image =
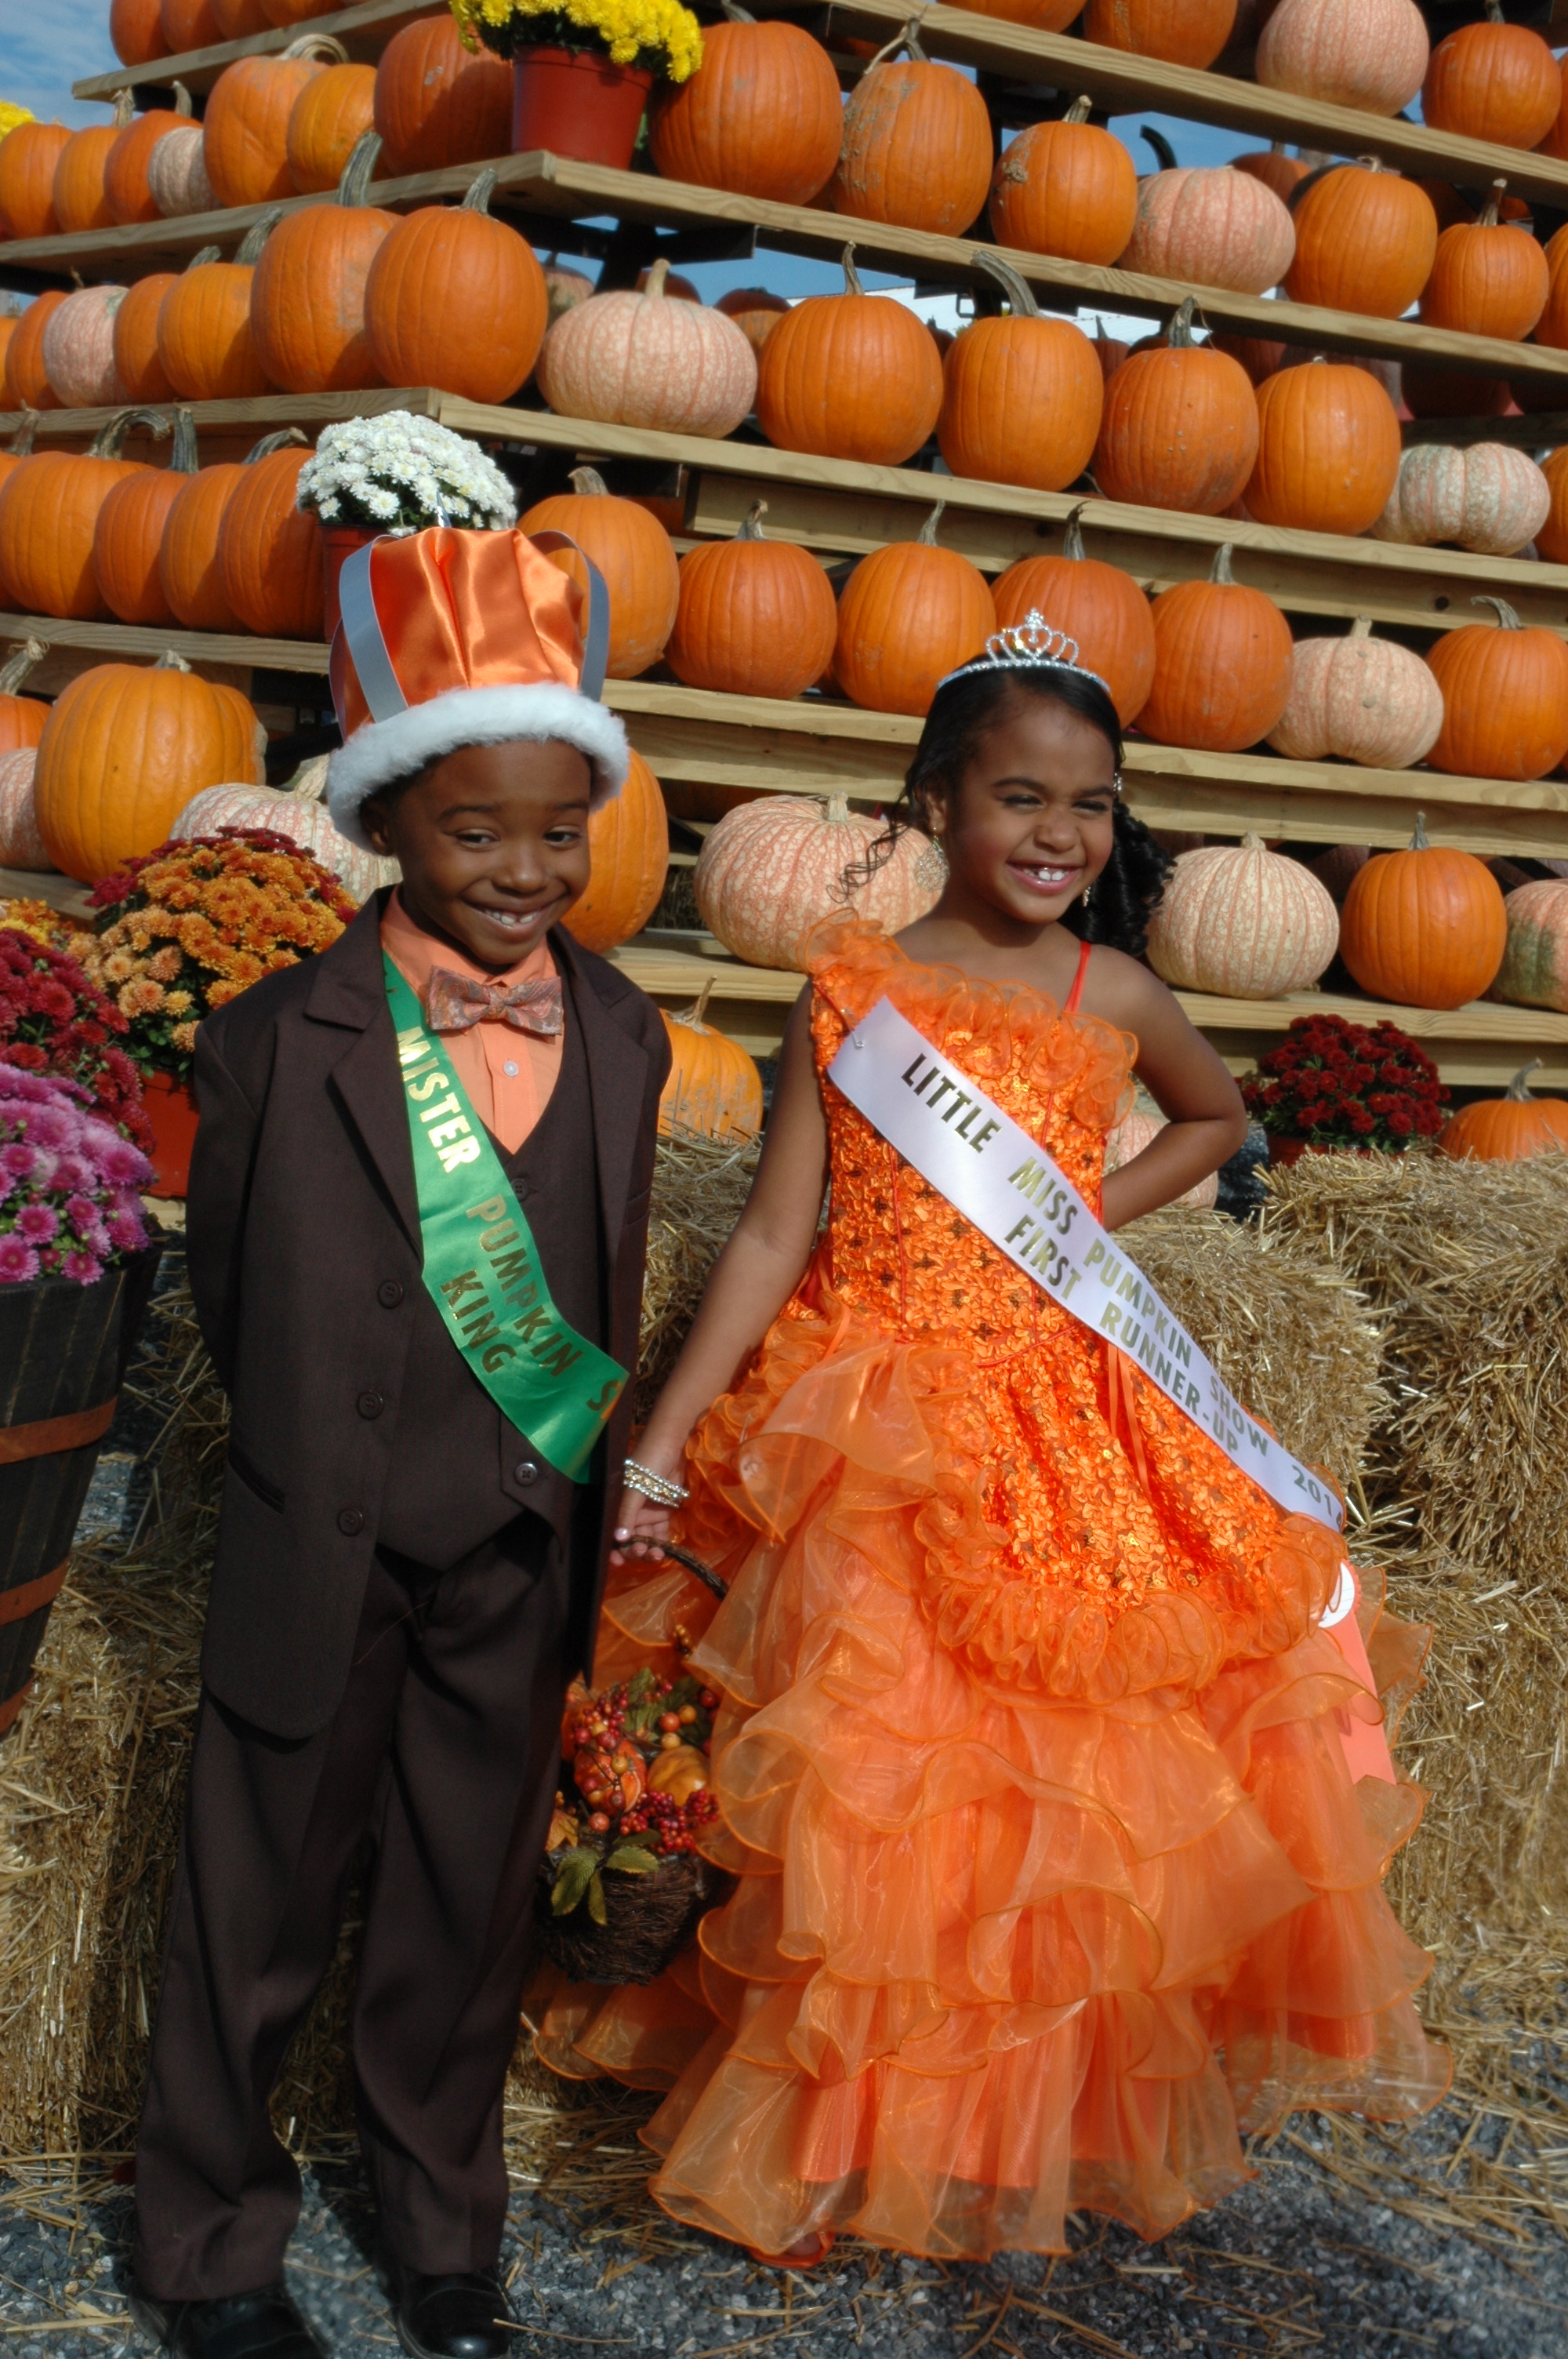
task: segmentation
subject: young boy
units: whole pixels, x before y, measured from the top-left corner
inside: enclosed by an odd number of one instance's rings
[[[189,1203],[189,1267],[200,1323],[233,1410],[192,1767],[137,2158],[136,2316],[187,2359],[311,2359],[321,2348],[282,2287],[283,2255],[298,2212],[298,2172],[268,2125],[268,2091],[333,1953],[350,1876],[364,1864],[366,1918],[352,2030],[359,2125],[399,2339],[408,2354],[485,2359],[511,2343],[496,2267],[508,2192],[502,2151],[503,2084],[516,2037],[535,1878],[556,1784],[564,1682],[589,1658],[630,1411],[658,1102],[670,1057],[657,1009],[557,926],[589,882],[588,816],[621,788],[628,761],[622,726],[601,705],[604,585],[593,575],[585,653],[578,588],[524,535],[434,530],[358,552],[346,570],[332,679],[345,740],[328,781],[339,829],[402,864],[401,887],[377,895],[325,955],[260,983],[202,1025],[195,1064],[201,1116]]]

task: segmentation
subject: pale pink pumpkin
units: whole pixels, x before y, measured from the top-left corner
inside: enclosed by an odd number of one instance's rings
[[[801,939],[811,926],[838,910],[879,923],[891,934],[914,922],[933,906],[940,892],[941,874],[926,836],[912,830],[900,832],[888,857],[868,876],[845,880],[845,871],[887,832],[882,821],[850,812],[845,795],[834,793],[825,803],[815,797],[765,795],[727,812],[708,834],[694,872],[694,888],[702,920],[727,949],[750,964],[787,970],[797,966]]]
[[[1119,1169],[1143,1151],[1167,1125],[1164,1117],[1135,1106],[1107,1135],[1104,1166],[1106,1174]],[[1212,1210],[1218,1199],[1218,1175],[1217,1171],[1172,1201],[1179,1208]]]
[[[321,756],[307,762],[282,790],[243,782],[220,783],[202,789],[183,807],[169,832],[175,838],[211,834],[225,827],[270,829],[289,837],[338,875],[350,897],[361,904],[380,886],[398,882],[402,874],[397,861],[381,858],[356,846],[335,829],[323,800],[329,757]]]
[[[1431,48],[1425,23],[1414,0],[1281,0],[1262,28],[1256,50],[1256,78],[1261,85],[1384,116],[1398,114],[1421,92]]]
[[[1295,254],[1295,237],[1291,214],[1274,190],[1254,177],[1225,168],[1176,168],[1142,179],[1139,186],[1138,213],[1130,241],[1119,259],[1119,267],[1181,282],[1260,295],[1281,281]]]
[[[1295,644],[1292,690],[1283,714],[1266,742],[1287,757],[1314,761],[1334,756],[1373,767],[1406,768],[1422,760],[1441,733],[1444,710],[1442,690],[1426,662],[1395,642],[1373,638],[1370,617],[1358,616],[1349,636],[1304,639]]]
[[[37,746],[26,746],[0,756],[0,868],[58,873],[44,843],[37,815],[34,788]]]
[[[756,354],[743,332],[724,313],[699,304],[665,296],[666,263],[654,263],[644,292],[619,291],[591,297],[562,313],[547,330],[537,364],[537,382],[551,408],[561,415],[717,439],[731,433],[752,407],[757,383]]]
[[[1551,487],[1543,472],[1527,453],[1500,443],[1481,442],[1461,450],[1436,443],[1416,445],[1404,451],[1390,502],[1371,530],[1379,538],[1420,547],[1451,543],[1476,553],[1509,556],[1526,547],[1549,518],[1552,503]]]
[[[126,396],[114,359],[114,319],[128,290],[122,286],[94,286],[73,292],[54,310],[44,328],[41,349],[44,370],[52,391],[62,407],[101,407],[123,402]]]
[[[1157,973],[1172,987],[1236,998],[1271,998],[1309,986],[1325,972],[1338,943],[1338,916],[1328,891],[1303,864],[1270,852],[1258,835],[1248,833],[1239,846],[1207,846],[1179,856],[1150,927],[1148,959]]]
[[[160,215],[170,218],[217,210],[221,204],[207,172],[202,129],[198,124],[169,130],[154,145],[146,168],[149,191]]]
[[[1506,894],[1504,903],[1509,932],[1502,965],[1487,995],[1490,999],[1568,1012],[1568,882],[1551,879],[1528,883]],[[0,791],[3,795],[4,766],[0,765]]]

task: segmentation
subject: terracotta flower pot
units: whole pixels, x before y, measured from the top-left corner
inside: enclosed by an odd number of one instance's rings
[[[153,1169],[151,1182],[146,1192],[157,1198],[183,1198],[187,1193],[191,1153],[196,1136],[198,1118],[196,1103],[191,1084],[158,1071],[146,1078],[143,1103],[154,1135],[150,1155]]]
[[[601,53],[541,47],[522,50],[515,58],[512,147],[514,154],[544,149],[569,158],[624,170],[630,167],[654,77],[651,70],[616,66]]]
[[[343,566],[353,551],[381,537],[376,528],[334,524],[320,525],[324,559],[324,636],[330,644],[341,620],[339,584]]]

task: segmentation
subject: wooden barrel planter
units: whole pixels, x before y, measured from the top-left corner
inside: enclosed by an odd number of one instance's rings
[[[64,1581],[72,1539],[163,1249],[161,1239],[85,1287],[59,1276],[0,1286],[0,1736],[12,1726],[27,1696],[36,1656],[56,1596]]]

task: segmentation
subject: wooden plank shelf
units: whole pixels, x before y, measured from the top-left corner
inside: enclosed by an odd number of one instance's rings
[[[1010,21],[947,5],[932,5],[922,14],[921,38],[928,52],[1014,82],[1071,94],[1088,93],[1101,108],[1119,114],[1151,110],[1262,138],[1303,144],[1334,155],[1375,154],[1406,170],[1485,190],[1503,175],[1516,194],[1568,211],[1568,162],[1266,88],[1227,73],[1198,71],[1099,47],[1076,36],[1045,34]],[[430,10],[430,0],[363,0],[363,4],[294,25],[135,67],[119,65],[74,83],[74,97],[111,103],[120,90],[166,89],[177,78],[193,91],[205,91],[228,64],[243,56],[277,53],[303,30],[335,34],[356,58],[373,60],[396,30]],[[907,0],[831,0],[825,27],[828,45],[848,35],[886,41],[908,20]],[[759,11],[765,15],[802,13],[785,2]]]
[[[848,241],[862,265],[942,284],[996,290],[994,280],[976,260],[975,243],[695,187],[647,174],[582,164],[538,151],[495,159],[498,185],[492,210],[519,209],[554,240],[562,222],[607,214],[656,227],[753,230],[764,245],[835,261]],[[1068,299],[1161,320],[1193,293],[1209,327],[1238,334],[1513,379],[1568,381],[1568,351],[1461,334],[1421,324],[1258,298],[994,246],[1034,287]],[[254,206],[4,244],[0,248],[0,283],[22,288],[69,284],[71,273],[106,280],[182,267],[200,245],[235,244],[272,207]],[[373,182],[368,201],[395,211],[461,197],[481,167],[470,165]],[[323,201],[318,195],[287,200],[281,210],[292,212]]]
[[[1487,416],[1408,419],[1401,422],[1402,439],[1406,446],[1433,443],[1458,448],[1483,442],[1498,442],[1530,451],[1553,450],[1568,442],[1568,408],[1558,411],[1510,416]]]
[[[1388,1019],[1422,1042],[1450,1085],[1489,1085],[1505,1082],[1532,1056],[1543,1060],[1532,1082],[1546,1089],[1568,1087],[1568,1015],[1476,1001],[1454,1012],[1421,1010],[1369,1000],[1350,993],[1311,991],[1267,1001],[1232,1000],[1187,992],[1175,995],[1189,1016],[1216,1044],[1234,1071],[1246,1071],[1301,1016],[1327,1013],[1368,1025]],[[632,979],[671,1010],[692,1004],[706,986],[710,990],[708,1019],[758,1054],[776,1053],[787,1016],[806,980],[800,974],[745,966],[714,943],[710,949],[680,950],[638,938],[608,954]]]

